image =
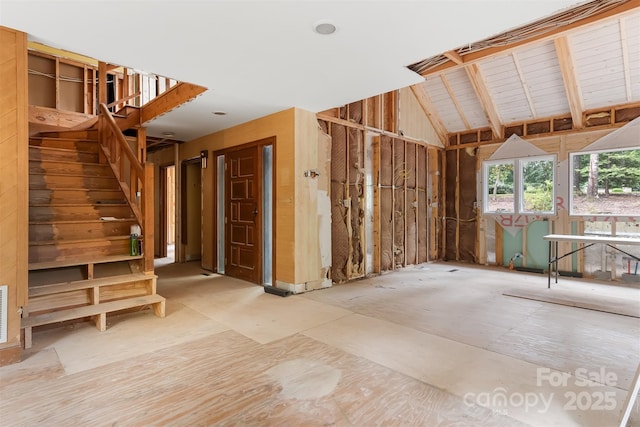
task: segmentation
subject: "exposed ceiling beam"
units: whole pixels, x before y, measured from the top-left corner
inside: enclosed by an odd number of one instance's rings
[[[567,38],[563,36],[554,40],[554,42],[567,97],[571,113],[574,128],[579,129],[583,128],[583,113],[584,109],[582,96],[577,79],[573,60]]]
[[[537,118],[537,114],[535,108],[530,90],[523,72],[518,59],[516,52],[512,52],[512,56],[519,78],[526,96],[531,113],[533,118]]]
[[[503,134],[500,117],[490,94],[489,90],[477,64],[472,64],[464,68],[468,77],[481,104],[487,118],[490,126],[497,138],[502,138]]]
[[[423,84],[419,83],[410,87],[421,107],[433,126],[436,133],[439,137],[441,142],[444,146],[448,145],[448,131],[439,116],[435,107],[427,94]]]
[[[627,35],[628,37],[626,25],[624,19],[620,18],[619,21],[620,36],[622,51],[623,64],[625,79],[625,84],[627,97],[627,101],[630,102],[633,100],[631,78],[629,59],[628,42]]]
[[[443,72],[440,76],[441,80],[447,91],[460,117],[465,125],[466,129],[471,129],[471,126],[466,117],[462,108],[457,99],[457,98],[446,77]]]
[[[467,64],[478,61],[484,58],[498,54],[515,48],[524,45],[538,41],[548,40],[567,32],[595,22],[604,19],[628,12],[640,7],[640,0],[631,0],[623,2],[618,6],[573,22],[563,25],[537,35],[507,44],[491,47],[461,55],[462,63]],[[450,60],[425,71],[422,75],[426,76],[441,72],[445,70],[461,66],[461,64],[452,59],[446,53],[442,54]]]
[[[458,65],[459,65],[463,64],[464,60],[463,59],[457,52],[453,51],[448,51],[443,54],[443,55]]]

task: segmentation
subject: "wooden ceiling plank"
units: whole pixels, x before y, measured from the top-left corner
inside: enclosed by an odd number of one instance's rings
[[[526,79],[517,55],[515,51],[511,53],[519,78],[526,96],[531,113],[533,118],[537,118],[537,114],[529,86],[527,83]]]
[[[457,99],[454,92],[449,83],[448,80],[444,74],[441,74],[440,77],[442,82],[446,89],[449,96],[454,104],[457,111],[460,117],[465,125],[466,129],[471,129],[471,126],[465,115],[463,110]]]
[[[448,132],[445,125],[440,118],[435,107],[431,101],[423,85],[424,84],[417,84],[410,87],[425,114],[430,121],[439,138],[444,147],[448,144],[448,137],[447,139]]]
[[[493,101],[489,90],[477,64],[472,64],[464,68],[475,92],[481,104],[492,130],[497,137],[498,138],[502,138],[503,133],[502,128],[502,123],[496,107]]]
[[[618,6],[573,22],[557,27],[552,30],[508,44],[491,47],[477,51],[467,53],[461,56],[464,64],[469,64],[473,62],[511,50],[521,46],[539,41],[548,40],[552,39],[567,32],[598,21],[618,15],[624,14],[640,7],[640,0],[630,0],[622,3]],[[424,77],[442,72],[446,70],[458,67],[462,65],[450,59],[448,61],[422,73]]]
[[[563,36],[554,40],[557,55],[568,101],[572,118],[574,128],[579,129],[584,128],[583,113],[584,109],[582,96],[575,71],[575,68],[567,37]]]
[[[626,25],[624,19],[620,18],[619,20],[620,36],[622,51],[623,64],[625,80],[625,84],[627,97],[627,102],[632,102],[633,98],[632,93],[632,88],[630,67],[628,45],[628,37]]]

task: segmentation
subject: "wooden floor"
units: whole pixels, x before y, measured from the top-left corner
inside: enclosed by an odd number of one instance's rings
[[[0,426],[192,426],[196,425],[287,426],[367,426],[371,425],[426,426],[616,426],[621,406],[640,358],[640,319],[501,295],[508,289],[546,288],[546,277],[450,264],[428,264],[387,275],[288,298],[267,294],[258,286],[216,275],[204,275],[195,263],[158,267],[158,292],[167,298],[167,318],[157,319],[151,311],[109,317],[107,331],[100,333],[89,323],[34,332],[34,345],[20,364],[0,368]],[[556,288],[621,298],[640,304],[640,290],[565,279]],[[600,395],[613,396],[615,408],[602,410],[593,407]],[[636,405],[631,425],[640,425],[640,413]],[[592,376],[603,371],[608,374],[606,382]],[[583,397],[573,410],[571,396]],[[549,379],[565,378],[563,385]],[[586,397],[593,401],[586,409]]]

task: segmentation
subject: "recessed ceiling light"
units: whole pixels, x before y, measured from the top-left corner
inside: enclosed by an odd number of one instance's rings
[[[171,138],[175,136],[175,133],[174,132],[166,131],[168,132],[163,132],[162,135],[167,138]]]
[[[319,21],[314,24],[314,31],[319,34],[324,35],[330,35],[334,33],[335,33],[336,29],[337,29],[335,25],[330,22],[326,20],[321,20],[323,21]]]
[[[227,112],[223,111],[214,111],[213,114],[215,115],[222,116],[227,115]]]

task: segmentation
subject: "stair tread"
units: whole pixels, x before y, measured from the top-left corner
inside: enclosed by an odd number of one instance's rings
[[[144,305],[160,303],[165,301],[165,298],[157,294],[140,296],[96,304],[78,307],[27,317],[22,319],[22,328],[26,328],[81,318],[109,312],[117,311]]]
[[[29,159],[29,162],[38,163],[42,163],[43,161],[47,163],[60,163],[64,164],[83,165],[98,166],[105,167],[109,167],[109,165],[105,163],[88,162],[84,162],[72,160],[61,160],[55,159],[49,160],[33,159]]]
[[[101,179],[105,179],[116,180],[115,176],[104,176],[89,174],[68,173],[58,172],[30,172],[29,175],[34,175],[53,176],[76,177],[84,177]]]
[[[143,255],[130,256],[132,255],[108,255],[110,256],[96,257],[84,259],[78,258],[71,260],[47,261],[41,262],[29,263],[28,267],[29,271],[77,266],[81,265],[96,264],[101,264],[124,261],[129,261],[142,259]]]
[[[35,297],[91,288],[96,287],[120,284],[128,283],[157,278],[157,276],[152,274],[138,273],[127,274],[105,277],[66,282],[33,286],[29,286],[29,297]]]
[[[39,246],[60,244],[69,245],[67,244],[84,243],[99,242],[107,240],[109,241],[126,240],[130,239],[130,235],[124,235],[122,236],[111,236],[100,238],[84,239],[62,240],[33,241],[29,241],[29,246]]]
[[[39,220],[29,221],[29,225],[38,225],[61,224],[76,224],[99,223],[127,222],[138,221],[134,216],[129,218],[118,218],[105,220],[103,219],[86,219],[64,220]]]
[[[78,187],[69,187],[58,185],[51,186],[51,184],[48,186],[42,186],[42,187],[34,185],[30,186],[30,190],[35,190],[70,191],[111,191],[122,192],[122,189],[112,188],[92,188],[90,189]]]
[[[83,142],[87,142],[98,143],[97,139],[75,138],[64,137],[54,136],[32,136],[28,139],[33,140],[57,140],[64,141]]]
[[[114,206],[118,206],[122,207],[129,206],[126,201],[123,200],[122,202],[112,203],[29,203],[29,207],[36,208],[84,208],[93,207]]]
[[[29,145],[29,148],[32,148],[40,150],[51,151],[67,152],[88,154],[91,155],[95,155],[98,153],[90,151],[79,150],[75,148],[66,148],[52,147],[36,145]]]

